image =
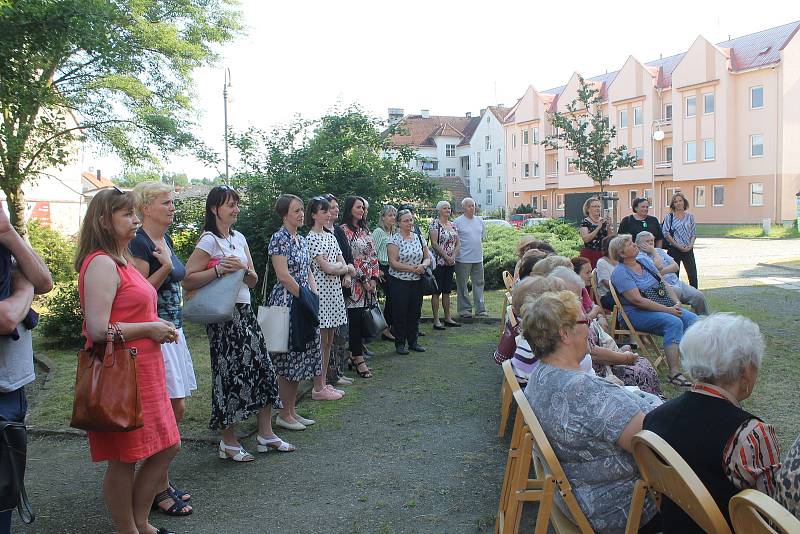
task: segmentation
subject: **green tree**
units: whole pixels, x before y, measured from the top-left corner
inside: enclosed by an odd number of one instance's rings
[[[618,168],[634,166],[637,160],[635,156],[631,155],[624,144],[610,149],[611,140],[616,137],[616,128],[609,124],[608,117],[604,115],[602,107],[605,102],[598,89],[587,84],[583,78],[579,76],[578,97],[566,105],[567,113],[555,112],[549,119],[555,133],[543,139],[541,144],[556,149],[564,149],[576,155],[568,160],[600,185],[601,196],[604,191],[604,186]]]
[[[0,0],[0,164],[0,186],[6,195],[12,223],[23,234],[25,202],[21,186],[49,167],[62,165],[69,160],[74,143],[89,139],[118,154],[124,161],[135,165],[155,159],[154,153],[170,153],[198,146],[196,138],[189,132],[194,117],[191,103],[192,69],[211,63],[216,58],[212,46],[231,40],[239,30],[240,15],[233,0]]]

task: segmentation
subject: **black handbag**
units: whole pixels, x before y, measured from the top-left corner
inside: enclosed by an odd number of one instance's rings
[[[388,326],[377,299],[365,308],[364,307],[363,318],[363,327],[369,337],[378,337]]]
[[[24,484],[27,444],[27,434],[25,425],[22,423],[0,420],[0,511],[7,511],[12,510],[16,507],[22,521],[27,524],[31,524],[35,518],[25,490]]]
[[[438,294],[439,292],[438,284],[431,268],[430,266],[420,275],[422,286],[422,295],[431,295]],[[418,238],[420,242],[423,254],[423,260],[424,262],[425,247],[420,235],[418,233]]]
[[[639,291],[645,298],[668,307],[673,307],[676,303],[671,297],[663,281],[660,277],[649,268],[642,263],[638,262],[642,267],[645,270],[653,276],[658,282],[657,286],[641,290]]]

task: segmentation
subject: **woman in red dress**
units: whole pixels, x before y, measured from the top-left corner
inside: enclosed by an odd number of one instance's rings
[[[137,378],[144,424],[141,428],[128,432],[87,432],[91,457],[94,462],[107,461],[107,467],[103,482],[103,494],[117,532],[121,534],[169,534],[166,529],[158,529],[149,524],[148,514],[160,481],[164,476],[170,462],[179,450],[180,438],[165,384],[165,374],[160,343],[175,342],[178,334],[173,324],[158,318],[156,291],[130,262],[128,244],[135,236],[139,221],[135,214],[133,195],[115,188],[99,192],[90,203],[82,225],[76,263],[79,274],[79,292],[84,318],[83,332],[89,346],[95,342],[104,343],[109,323],[116,323],[122,332],[126,346],[137,349]]]

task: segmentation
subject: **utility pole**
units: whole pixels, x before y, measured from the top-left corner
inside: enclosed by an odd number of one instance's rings
[[[224,86],[223,90],[224,110],[224,132],[225,154],[225,183],[229,186],[229,151],[228,147],[229,143],[228,126],[227,103],[228,105],[228,87],[230,87],[231,83],[230,69],[225,68],[224,73]]]

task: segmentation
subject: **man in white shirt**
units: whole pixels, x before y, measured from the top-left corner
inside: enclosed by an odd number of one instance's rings
[[[461,200],[464,213],[453,221],[457,228],[461,245],[460,252],[456,260],[455,269],[457,285],[457,305],[459,316],[463,318],[472,316],[473,307],[469,297],[468,286],[468,280],[472,283],[475,313],[482,317],[489,316],[485,309],[484,296],[484,272],[482,242],[486,235],[486,229],[482,218],[475,216],[476,202],[468,197]]]

